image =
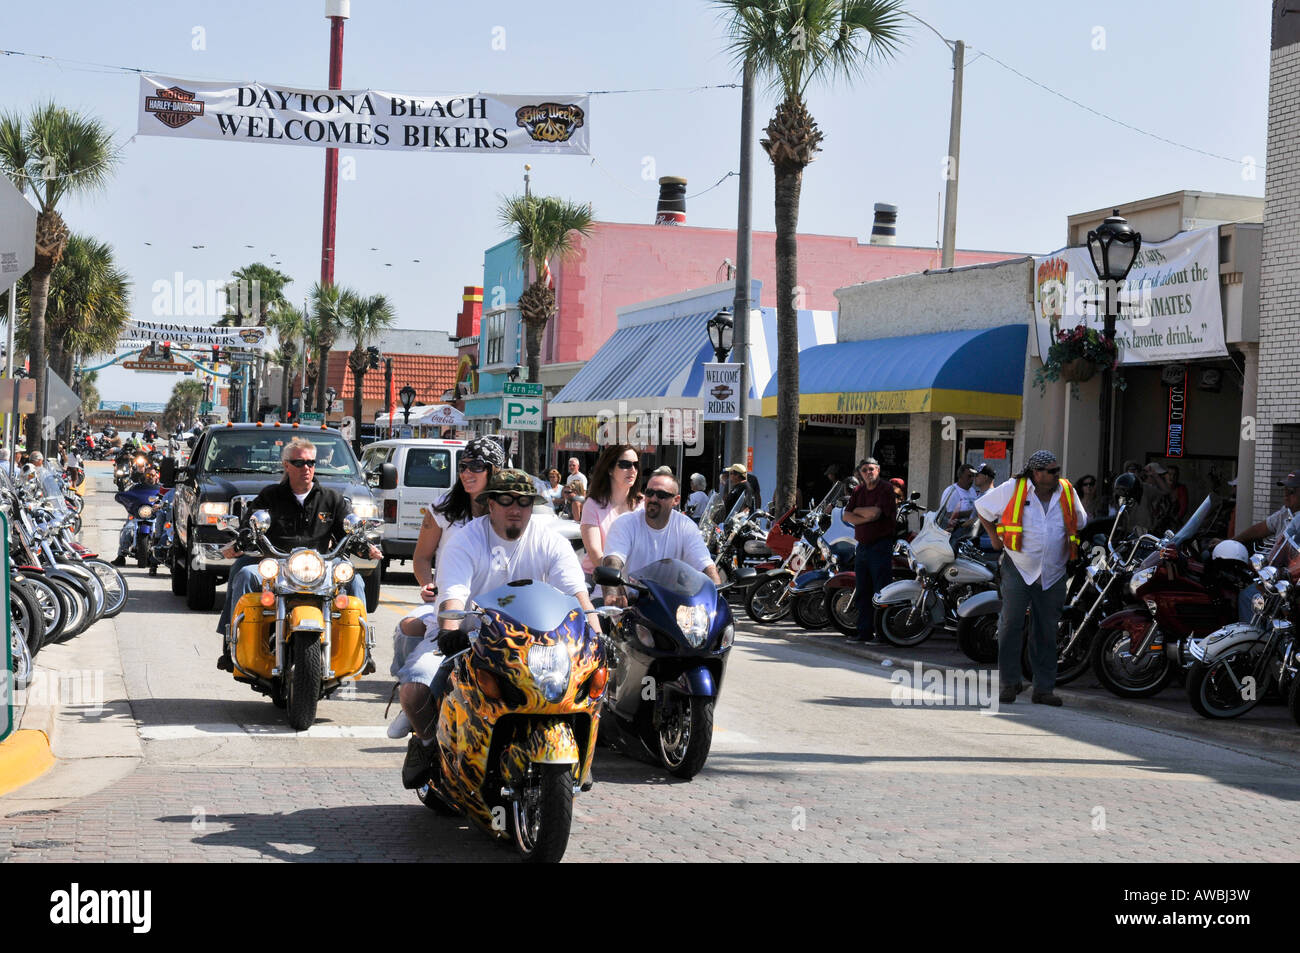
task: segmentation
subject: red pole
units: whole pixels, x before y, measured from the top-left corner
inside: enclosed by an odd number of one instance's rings
[[[320,281],[323,286],[333,283],[334,271],[334,249],[336,229],[338,170],[338,149],[330,148],[326,150],[325,167],[321,276]],[[329,84],[331,90],[341,89],[344,22],[348,15],[347,4],[332,3],[327,1],[327,15],[331,22]]]

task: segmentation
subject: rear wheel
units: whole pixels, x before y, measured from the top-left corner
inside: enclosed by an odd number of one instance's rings
[[[790,581],[789,575],[784,574],[761,581],[750,590],[745,603],[746,612],[753,621],[760,624],[772,624],[785,618],[790,612],[792,601],[788,598],[778,604],[778,600],[786,590]]]
[[[10,605],[12,628],[18,632],[25,643],[30,656],[34,657],[44,643],[44,621],[41,607],[32,594],[20,584],[14,583],[10,585]]]
[[[289,669],[285,676],[287,717],[290,726],[299,731],[307,730],[315,721],[322,677],[322,645],[316,637],[299,634],[292,637],[289,644]]]
[[[33,666],[32,656],[28,645],[18,625],[11,625],[10,630],[10,649],[11,659],[10,672],[15,686],[26,684],[30,678]]]
[[[964,654],[973,661],[980,664],[990,664],[998,661],[998,614],[989,614],[960,619],[958,624],[957,637],[958,644]]]
[[[845,588],[827,589],[825,596],[825,604],[829,622],[836,629],[848,636],[857,636],[858,609],[855,599],[855,592],[854,588]]]
[[[22,582],[14,584],[26,588],[40,607],[43,620],[44,631],[42,645],[49,644],[58,639],[63,629],[65,616],[65,604],[55,587],[41,576],[26,574]]]
[[[802,627],[809,630],[816,630],[825,629],[829,623],[829,619],[824,592],[820,590],[801,593],[794,597],[791,608],[791,613],[795,622]]]
[[[529,862],[554,863],[562,858],[567,846],[572,820],[574,775],[570,764],[531,764],[522,788],[512,803],[511,826],[516,848],[522,859]]]

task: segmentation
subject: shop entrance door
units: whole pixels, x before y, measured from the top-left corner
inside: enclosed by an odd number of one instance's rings
[[[970,430],[962,432],[962,460],[978,468],[987,462],[996,474],[995,481],[998,485],[1010,478],[1013,452],[1014,435],[1012,431],[976,430]]]

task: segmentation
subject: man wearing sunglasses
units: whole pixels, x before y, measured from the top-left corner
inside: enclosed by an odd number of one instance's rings
[[[696,524],[677,508],[680,500],[680,487],[670,474],[655,474],[647,484],[644,508],[618,517],[612,524],[607,536],[602,564],[635,575],[645,566],[663,559],[678,559],[707,575],[717,587],[722,582]],[[604,590],[604,604],[612,606],[627,606],[626,593],[622,587],[611,587]]]
[[[534,504],[538,497],[532,477],[520,470],[498,470],[477,499],[488,506],[487,515],[473,519],[448,543],[436,566],[442,611],[463,609],[475,593],[484,593],[512,581],[528,579],[546,583],[573,597],[587,614],[587,623],[600,632],[599,621],[586,589],[584,574],[570,543],[556,528],[530,522]],[[440,622],[411,653],[398,675],[400,702],[414,730],[403,768],[403,784],[410,789],[421,786],[432,768],[438,711],[451,669],[451,657],[468,647],[468,635],[460,631],[458,621]]]
[[[306,438],[294,437],[284,447],[281,455],[286,475],[282,481],[265,488],[244,508],[242,522],[246,527],[249,516],[259,510],[266,510],[272,520],[266,536],[273,545],[284,551],[300,548],[309,548],[324,553],[346,535],[343,524],[350,510],[340,492],[315,483],[317,448]],[[225,637],[234,607],[242,596],[261,585],[256,567],[261,555],[240,555],[240,543],[236,541],[226,546],[221,553],[227,558],[237,558],[231,568],[226,597],[218,624],[218,632]],[[352,595],[364,599],[364,578],[356,573],[348,587]],[[233,666],[223,640],[223,653],[218,662],[218,669],[230,671]],[[368,544],[364,554],[372,559],[382,559],[382,553],[376,545]]]
[[[1021,473],[985,494],[976,503],[976,511],[995,551],[1006,552],[1000,567],[1001,612],[998,624],[998,643],[1001,704],[1011,704],[1024,687],[1021,681],[1021,655],[1027,609],[1031,614],[1029,656],[1033,677],[1033,703],[1060,706],[1062,700],[1054,694],[1057,666],[1056,636],[1065,598],[1067,561],[1077,553],[1078,527],[1086,521],[1078,495],[1068,481],[1060,478],[1061,466],[1052,452],[1040,449],[1030,457]]]

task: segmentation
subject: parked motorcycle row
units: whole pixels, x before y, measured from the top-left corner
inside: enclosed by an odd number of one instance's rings
[[[51,465],[37,467],[27,464],[11,475],[8,469],[0,469],[0,505],[8,518],[10,530],[8,571],[12,619],[11,634],[11,668],[16,687],[24,687],[30,678],[34,657],[46,645],[71,639],[102,618],[112,618],[123,610],[128,596],[128,585],[118,570],[76,540],[83,500],[76,490],[85,476],[79,465],[60,472]]]
[[[1208,718],[1233,718],[1245,713],[1270,694],[1283,699],[1300,724],[1300,641],[1292,628],[1300,577],[1300,516],[1252,556],[1242,544],[1210,536],[1214,500],[1207,497],[1181,528],[1162,537],[1125,531],[1132,501],[1121,497],[1118,514],[1083,527],[1078,557],[1068,565],[1066,605],[1058,629],[1058,684],[1066,684],[1091,671],[1104,687],[1121,698],[1148,698],[1177,683],[1195,711]],[[787,513],[779,521],[747,500],[738,501],[729,515],[701,528],[720,562],[737,582],[736,592],[751,620],[767,625],[789,618],[805,629],[855,632],[859,607],[855,603],[852,542],[825,543],[829,511],[843,500],[844,488],[837,486],[822,503],[805,513]],[[969,525],[954,531],[945,512],[928,512],[914,534],[903,524],[910,502],[902,504],[894,553],[894,582],[876,594],[872,607],[877,635],[897,647],[916,647],[936,635],[952,636],[963,653],[977,664],[996,664],[1000,607],[998,555],[977,545]],[[1026,640],[1021,663],[1027,680],[1031,677]]]

